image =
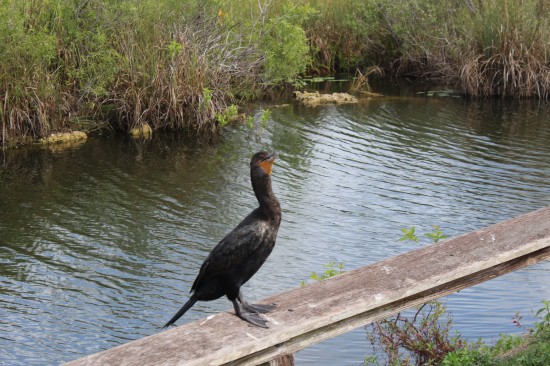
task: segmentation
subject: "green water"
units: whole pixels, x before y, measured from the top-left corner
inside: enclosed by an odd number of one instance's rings
[[[8,365],[58,364],[157,332],[185,300],[202,261],[214,245],[256,205],[249,184],[248,162],[253,153],[262,149],[275,150],[281,155],[273,171],[273,186],[283,208],[283,219],[276,247],[270,259],[244,289],[250,299],[257,299],[299,286],[314,271],[322,271],[324,262],[341,261],[347,271],[418,247],[416,243],[399,241],[400,228],[415,226],[421,234],[437,224],[446,235],[455,236],[550,204],[550,120],[548,106],[526,101],[469,101],[461,99],[396,96],[349,105],[308,108],[291,103],[287,107],[273,108],[266,128],[260,126],[261,105],[253,113],[258,126],[253,132],[244,126],[227,126],[218,140],[196,143],[181,135],[157,133],[151,141],[133,141],[119,135],[94,136],[81,145],[66,149],[31,149],[3,152],[0,179],[0,363]],[[446,301],[464,338],[492,338],[503,332],[519,332],[510,322],[516,310],[523,311],[529,324],[530,309],[537,308],[540,300],[550,299],[550,262],[545,262],[452,295]],[[363,328],[297,353],[297,365],[359,364],[370,349]],[[197,303],[177,324],[181,324],[232,308],[226,298],[207,303]]]

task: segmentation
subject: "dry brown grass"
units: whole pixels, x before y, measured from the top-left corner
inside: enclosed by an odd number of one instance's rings
[[[154,129],[165,128],[186,128],[198,133],[214,131],[218,126],[212,122],[218,114],[224,111],[239,98],[238,91],[248,89],[256,89],[262,57],[254,46],[246,43],[237,37],[228,37],[228,30],[218,24],[214,20],[197,19],[174,30],[171,52],[167,49],[171,46],[167,43],[155,50],[148,65],[150,69],[145,72],[136,72],[125,75],[118,82],[112,100],[116,108],[117,120],[121,128],[130,130],[144,123],[150,124]]]
[[[472,55],[466,59],[460,70],[460,81],[462,90],[468,95],[486,97],[490,96],[513,97],[535,97],[546,99],[550,96],[550,68],[538,57],[532,52],[534,46],[528,47],[522,44],[511,44],[501,51],[493,50],[491,57],[486,57],[486,53]]]
[[[356,92],[371,93],[371,87],[369,81],[369,77],[372,75],[384,76],[384,70],[377,66],[370,66],[363,72],[357,68],[356,73],[351,86],[350,89],[352,92]]]

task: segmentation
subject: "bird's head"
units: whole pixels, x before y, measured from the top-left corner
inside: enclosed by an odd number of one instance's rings
[[[274,161],[277,157],[277,153],[270,153],[262,151],[255,154],[252,158],[250,164],[251,168],[260,167],[268,176],[271,174]]]

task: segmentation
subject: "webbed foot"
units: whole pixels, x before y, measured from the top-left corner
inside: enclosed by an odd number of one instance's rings
[[[262,314],[267,313],[275,308],[276,306],[272,304],[273,305],[267,304],[253,304],[240,302],[242,304],[244,309],[250,312]]]
[[[267,313],[275,308],[277,306],[274,304],[251,304],[246,301],[241,291],[240,290],[238,296],[238,300],[242,305],[242,307],[246,310],[250,312],[264,314],[262,313]]]
[[[264,328],[269,328],[267,325],[267,320],[264,319],[260,317],[258,313],[242,312],[244,313],[237,314],[240,318],[246,321],[251,324]]]
[[[233,304],[235,312],[237,316],[251,324],[264,328],[268,328],[267,324],[267,320],[261,318],[257,312],[253,312],[247,309],[247,307],[236,299],[231,300]]]

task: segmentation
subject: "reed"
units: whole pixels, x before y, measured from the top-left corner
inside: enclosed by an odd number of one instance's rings
[[[234,111],[234,104],[259,94],[268,81],[283,81],[305,70],[309,59],[307,41],[300,21],[308,15],[308,7],[293,5],[291,1],[217,1],[145,0],[141,1],[95,0],[72,2],[60,0],[35,0],[27,2],[4,0],[0,9],[0,97],[1,139],[3,143],[25,136],[40,138],[55,131],[72,129],[80,118],[108,120],[114,127],[128,131],[147,123],[155,129],[186,129],[199,133],[215,131],[229,107]]]
[[[85,0],[77,2],[61,0],[3,1],[0,10],[0,140],[3,144],[27,137],[40,138],[53,132],[81,128],[80,120],[108,121],[112,127],[128,131],[146,124],[156,129],[187,129],[199,133],[216,131],[229,111],[242,101],[256,97],[272,85],[286,82],[304,73],[323,74],[380,68],[388,75],[436,79],[470,96],[534,97],[546,99],[550,96],[550,0],[489,0],[485,1],[391,0],[227,0],[206,1],[184,0]]]
[[[548,14],[550,3],[544,0],[526,0],[522,1],[492,0],[462,10],[458,17],[463,22],[462,30],[469,41],[465,48],[463,62],[459,62],[460,82],[461,88],[466,94],[474,96],[497,96],[536,97],[548,99],[550,91],[550,66],[548,62],[550,54],[550,26]]]
[[[121,129],[131,129],[145,123],[149,124],[155,129],[167,128],[190,129],[198,133],[216,129],[215,117],[237,100],[248,90],[256,90],[260,80],[260,69],[262,62],[262,55],[254,44],[247,43],[239,34],[230,34],[226,26],[222,24],[214,17],[203,16],[203,9],[191,18],[182,18],[149,46],[136,51],[134,45],[140,34],[131,33],[120,36],[118,52],[129,65],[137,65],[125,69],[118,77],[110,100],[116,112],[116,121]]]
[[[476,2],[468,0],[443,2],[435,0],[409,0],[397,2],[388,0],[346,1],[317,0],[313,2],[319,11],[313,21],[307,24],[315,62],[312,70],[319,73],[358,69],[365,70],[373,66],[382,67],[389,75],[436,79],[457,89],[466,95],[477,97],[535,97],[548,99],[550,91],[550,22],[550,0],[491,0]]]
[[[313,61],[309,71],[312,74],[328,75],[337,72],[352,72],[356,67],[366,65],[373,58],[372,45],[368,39],[369,35],[373,35],[376,31],[377,18],[378,14],[376,1],[349,0],[345,1],[323,0],[313,0],[309,2],[316,12],[304,24],[310,44],[312,61]]]

